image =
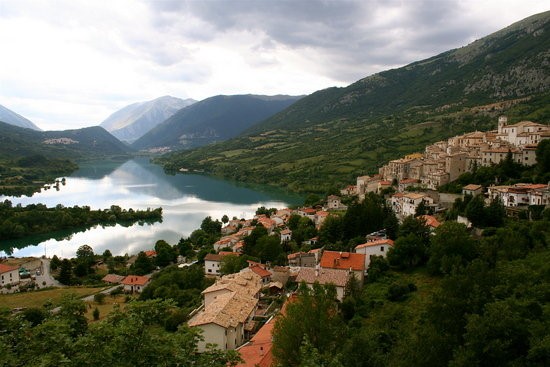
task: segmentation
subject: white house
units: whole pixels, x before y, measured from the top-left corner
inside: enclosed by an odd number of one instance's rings
[[[287,242],[291,240],[292,236],[292,232],[290,229],[286,228],[280,232],[281,239],[280,237],[281,244]]]
[[[258,295],[261,288],[261,278],[252,272],[234,274],[224,277],[203,292],[204,298],[204,308],[190,319],[187,325],[202,329],[203,340],[198,342],[198,351],[204,351],[207,344],[215,344],[217,349],[224,350],[235,349],[246,341],[245,326],[252,318],[258,302]]]
[[[20,281],[19,272],[19,268],[15,266],[11,266],[3,264],[0,264],[0,286],[15,285],[19,283]]]
[[[135,293],[141,293],[145,287],[149,284],[150,280],[149,277],[145,276],[129,275],[123,279],[121,283],[124,287],[124,291],[131,293],[137,292]]]
[[[367,270],[370,263],[370,256],[374,255],[379,256],[386,257],[389,249],[393,247],[394,243],[391,239],[381,239],[372,241],[359,245],[355,247],[355,252],[361,254],[365,254],[365,267]]]

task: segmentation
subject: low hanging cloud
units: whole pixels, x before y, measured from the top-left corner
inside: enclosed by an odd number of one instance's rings
[[[54,4],[27,0],[1,0],[0,5],[0,42],[3,56],[0,60],[0,103],[32,120],[44,129],[88,126],[99,123],[112,112],[128,104],[169,94],[177,97],[200,99],[219,94],[307,94],[323,88],[346,85],[374,73],[408,64],[466,44],[528,16],[548,9],[544,0],[383,0],[231,0],[186,1],[178,0],[119,0],[115,1],[59,0]],[[55,110],[47,107],[56,99]]]

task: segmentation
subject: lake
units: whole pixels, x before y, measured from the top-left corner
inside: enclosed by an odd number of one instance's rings
[[[33,203],[42,203],[50,207],[60,204],[67,206],[88,206],[92,209],[105,209],[115,204],[123,208],[143,209],[163,207],[163,223],[136,225],[128,227],[119,225],[103,227],[99,226],[70,235],[63,233],[56,234],[55,239],[34,238],[17,241],[0,241],[0,254],[5,255],[13,250],[11,254],[16,257],[45,255],[51,257],[55,254],[60,257],[74,257],[79,246],[86,244],[90,246],[99,254],[108,249],[115,255],[136,254],[140,251],[154,248],[155,241],[162,239],[171,244],[176,244],[181,237],[185,237],[198,228],[205,217],[210,216],[214,219],[220,219],[225,214],[230,217],[251,218],[254,214],[256,209],[261,206],[282,208],[303,203],[302,197],[262,186],[247,186],[202,175],[190,174],[167,175],[160,166],[150,163],[148,158],[137,158],[122,162],[103,161],[80,164],[80,169],[67,178],[63,185],[59,185],[59,189],[51,188],[35,194],[31,197],[12,197],[0,196],[0,200],[8,199],[15,205],[20,204],[24,206]]]

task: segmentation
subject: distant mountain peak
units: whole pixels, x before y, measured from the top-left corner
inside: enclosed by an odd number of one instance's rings
[[[142,136],[150,130],[170,117],[179,110],[196,102],[194,99],[187,99],[183,100],[172,96],[166,95],[149,101],[133,103],[113,113],[99,125],[121,140],[130,142],[134,141]]]
[[[16,126],[25,128],[29,128],[34,130],[41,131],[41,129],[32,122],[24,117],[9,109],[1,105],[0,106],[0,121]]]

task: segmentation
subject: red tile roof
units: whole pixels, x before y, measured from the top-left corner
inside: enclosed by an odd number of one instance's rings
[[[362,244],[361,244],[355,247],[356,250],[359,249],[367,247],[378,246],[386,244],[393,247],[394,243],[394,241],[390,239],[382,239],[378,240],[372,241]]]
[[[102,278],[103,281],[108,283],[112,283],[119,284],[124,278],[125,277],[120,275],[114,274],[107,274],[106,276]]]
[[[214,254],[208,253],[204,258],[205,261],[221,261],[222,257],[222,256],[218,254]]]
[[[244,362],[235,367],[270,367],[273,363],[273,357],[271,352],[272,346],[272,331],[275,324],[275,319],[271,318],[263,327],[259,329],[250,342],[238,349],[240,355]]]
[[[15,266],[11,266],[3,264],[0,264],[0,273],[4,273],[9,272],[14,270],[18,270],[19,268]]]
[[[255,263],[249,265],[249,269],[255,273],[256,274],[263,278],[271,276],[272,274],[271,272],[267,270],[262,266]]]
[[[157,255],[156,251],[152,250],[147,250],[149,251],[144,251],[145,255],[148,257],[153,257]]]
[[[350,268],[355,271],[363,271],[365,268],[365,255],[361,254],[345,252],[329,251],[324,251],[319,265],[323,268],[342,269],[349,270]]]
[[[429,227],[435,228],[439,227],[441,224],[436,218],[430,215],[421,215],[423,216],[418,216],[425,221],[426,225],[431,226]]]
[[[242,255],[238,252],[222,251],[221,250],[218,254],[222,257],[229,255],[232,255],[238,256]]]
[[[143,286],[149,282],[149,277],[145,276],[129,275],[123,279],[121,283],[125,285],[138,285]]]

